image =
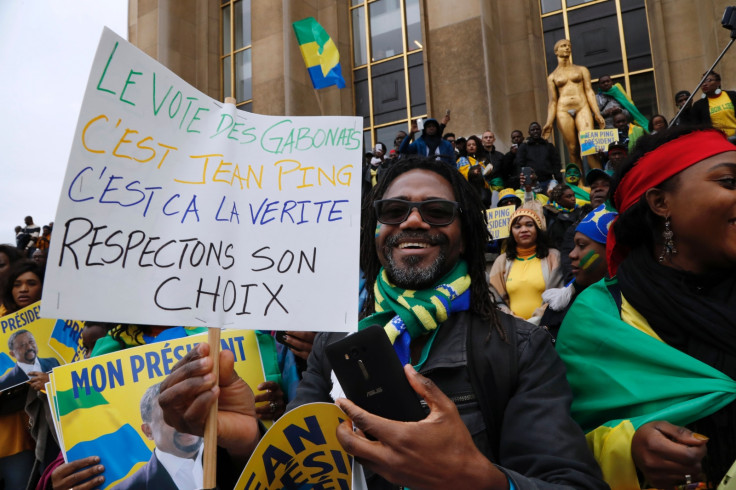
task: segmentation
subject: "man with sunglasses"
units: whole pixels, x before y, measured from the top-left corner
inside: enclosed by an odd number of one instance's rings
[[[372,191],[373,206],[364,208],[361,244],[361,262],[370,295],[364,304],[359,329],[376,324],[383,326],[402,363],[412,388],[425,400],[429,413],[423,421],[411,423],[388,420],[369,413],[337,395],[340,387],[333,384],[330,366],[325,356],[325,346],[345,334],[327,333],[318,335],[295,399],[288,408],[311,402],[333,402],[333,396],[355,425],[345,421],[338,429],[338,438],[345,449],[366,467],[369,489],[395,488],[399,485],[415,488],[580,488],[590,489],[607,488],[579,427],[569,417],[571,397],[563,366],[545,331],[495,310],[485,277],[484,249],[489,237],[480,200],[457,170],[432,158],[410,157],[393,164]],[[209,348],[203,343],[184,358],[163,383],[160,401],[169,424],[199,433],[212,400],[211,362],[204,358]],[[218,444],[240,458],[255,445],[260,435],[249,397],[234,405],[235,394],[249,389],[233,372],[227,353],[221,353],[219,398],[226,397],[228,413],[219,412],[233,432],[219,435]]]

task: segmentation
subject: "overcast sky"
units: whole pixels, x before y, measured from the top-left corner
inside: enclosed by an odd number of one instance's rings
[[[35,224],[42,225],[54,220],[62,184],[84,91],[103,26],[107,26],[127,40],[127,0],[0,0],[0,65],[3,71],[0,94],[0,123],[3,160],[0,166],[3,170],[0,191],[0,243],[15,243],[14,226],[23,224],[25,215],[33,216]]]

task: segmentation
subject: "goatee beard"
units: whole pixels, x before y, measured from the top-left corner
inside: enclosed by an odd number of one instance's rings
[[[429,235],[425,233],[415,233],[405,232],[389,237],[386,241],[383,251],[387,261],[385,269],[391,283],[403,289],[416,290],[426,289],[432,286],[444,275],[448,240],[444,235]],[[392,253],[393,248],[398,245],[400,240],[409,240],[413,238],[421,238],[423,242],[428,242],[433,245],[440,245],[439,253],[432,263],[425,267],[416,267],[423,259],[419,256],[412,256],[404,257],[400,262],[395,259]]]

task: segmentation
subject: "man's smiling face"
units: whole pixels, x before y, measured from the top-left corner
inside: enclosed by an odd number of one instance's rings
[[[414,208],[404,222],[394,225],[379,224],[376,236],[376,249],[379,259],[392,283],[402,288],[415,290],[430,287],[454,267],[464,250],[464,244],[458,215],[450,224],[443,226],[431,226],[422,219],[419,210]],[[449,182],[438,174],[429,170],[415,169],[399,175],[388,187],[381,199],[399,199],[416,202],[434,199],[456,200],[453,190]]]

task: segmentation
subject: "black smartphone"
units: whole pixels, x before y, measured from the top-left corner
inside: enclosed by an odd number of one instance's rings
[[[532,175],[533,169],[530,167],[526,166],[521,168],[521,172],[525,177],[525,179],[527,183],[531,183],[532,181]]]
[[[328,345],[325,352],[334,372],[347,398],[366,411],[388,419],[408,422],[422,420],[427,415],[421,404],[419,397],[412,388],[407,379],[400,361],[383,328],[376,324]]]

